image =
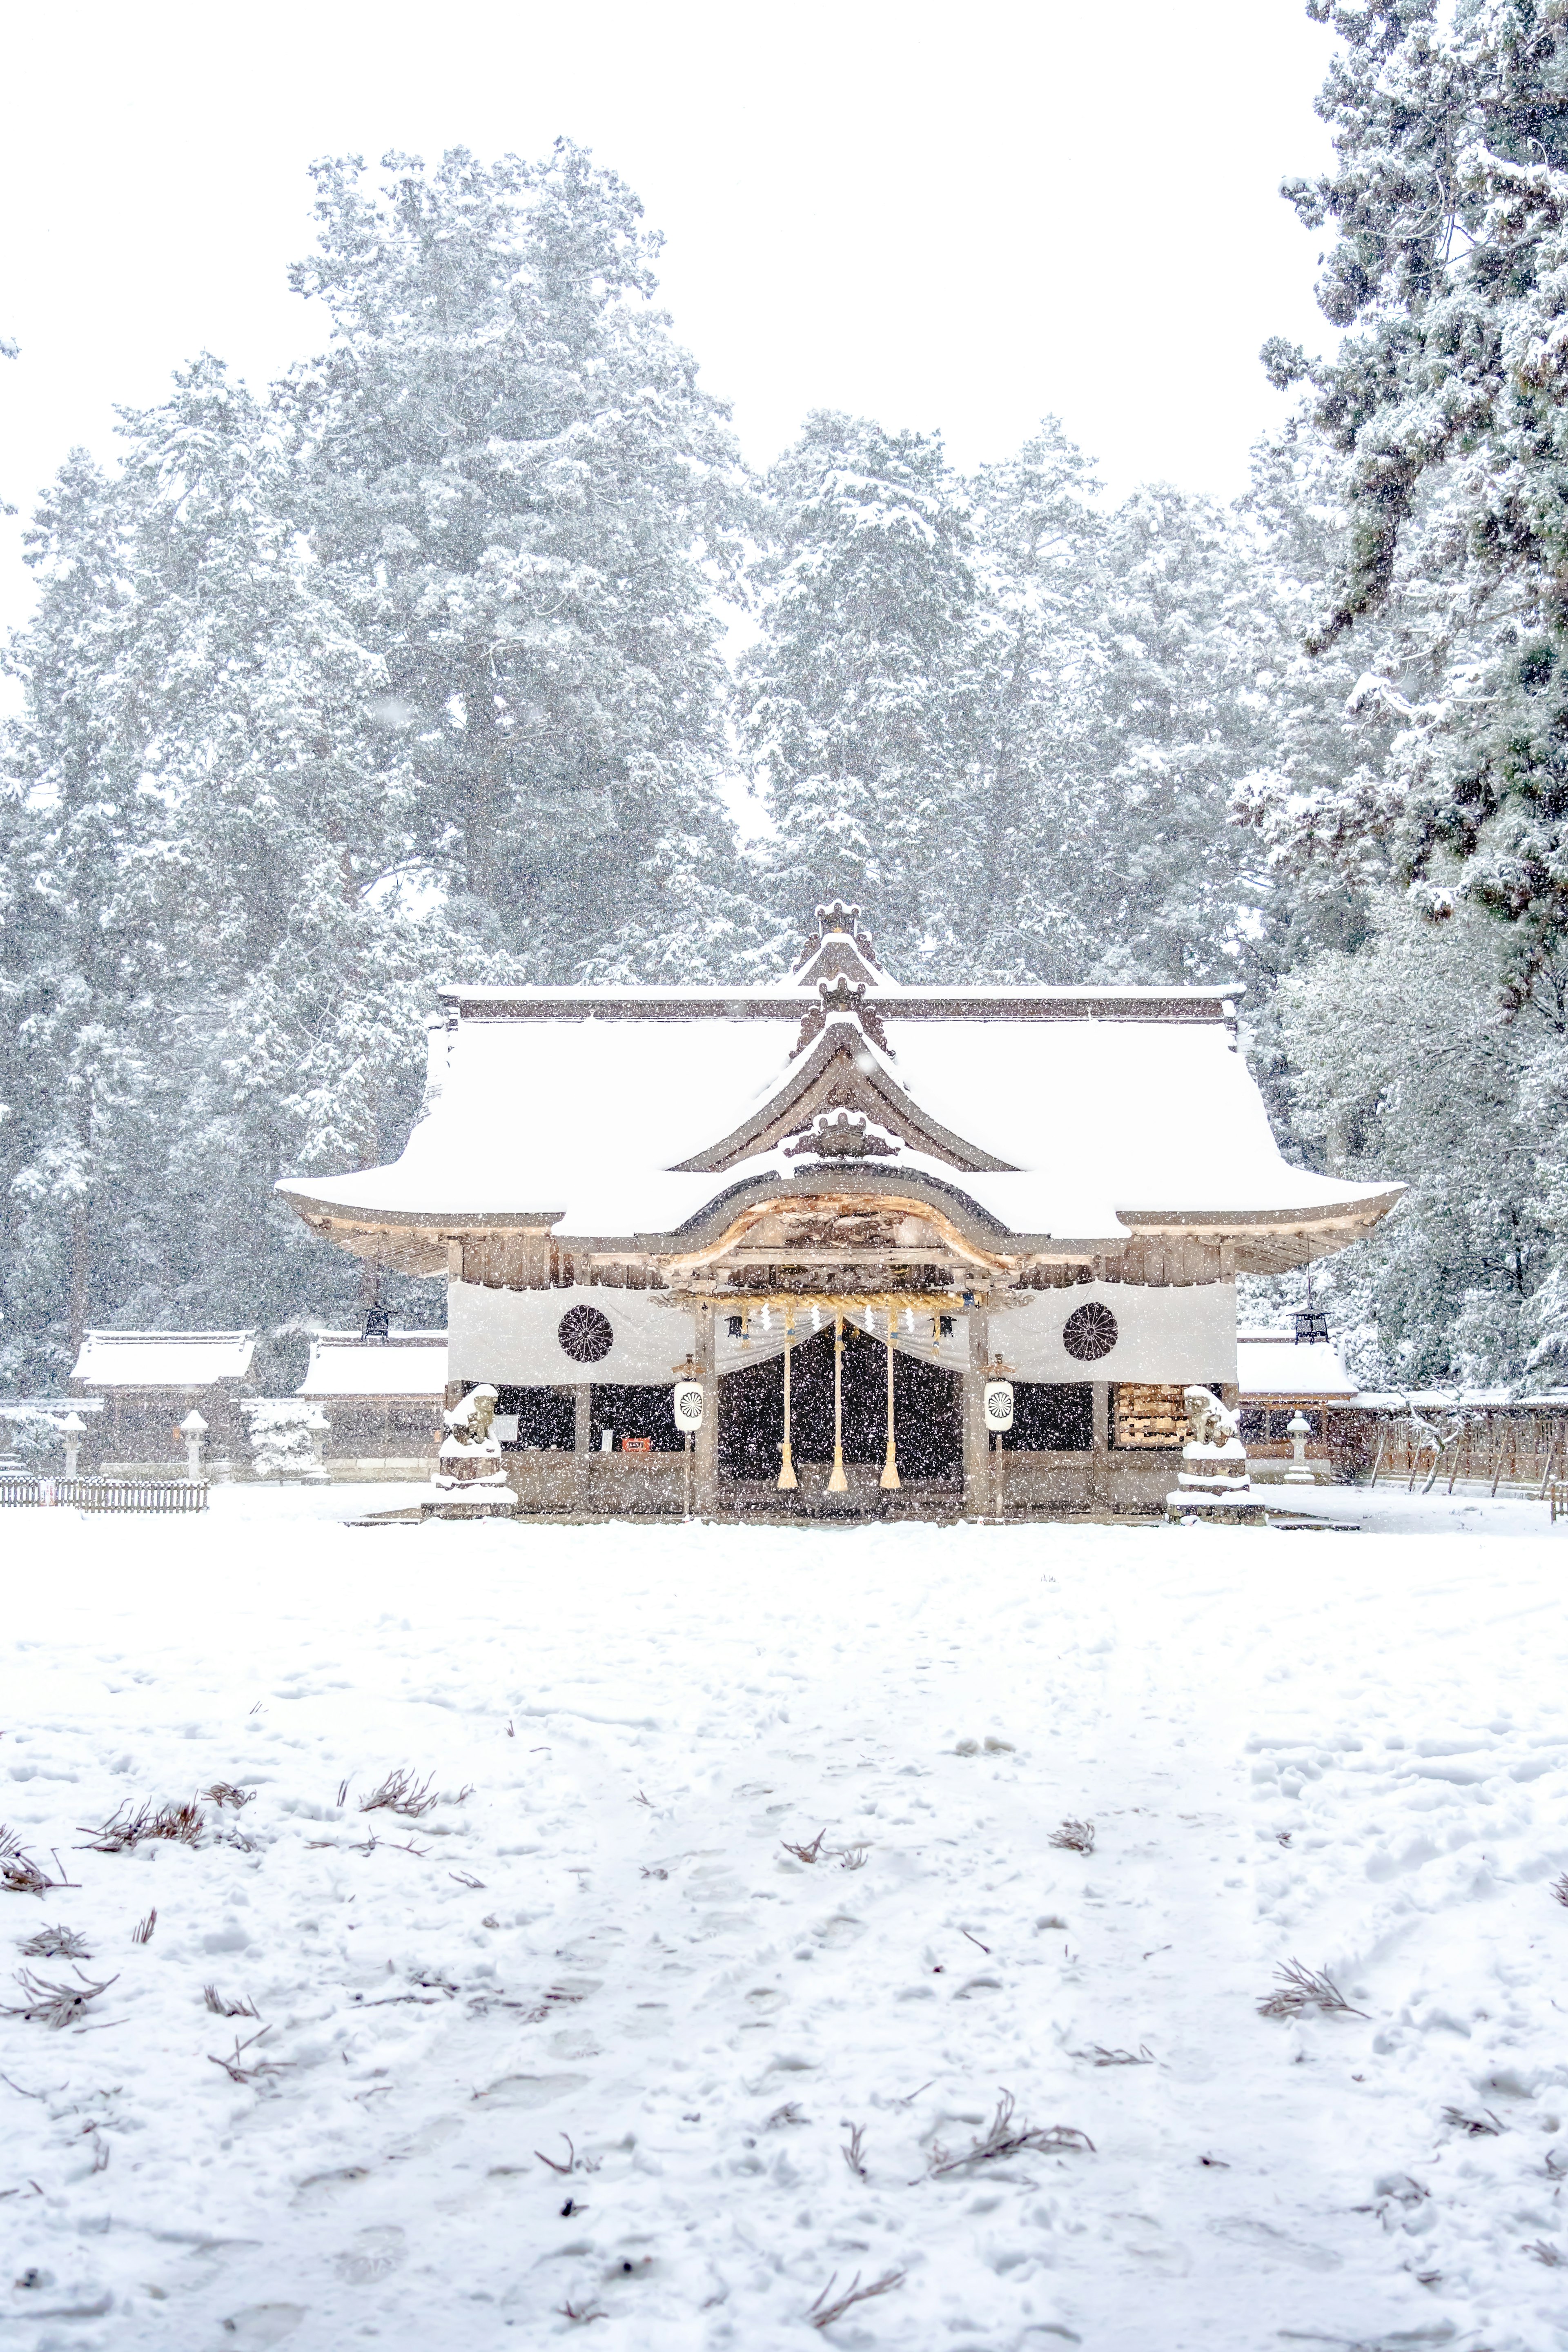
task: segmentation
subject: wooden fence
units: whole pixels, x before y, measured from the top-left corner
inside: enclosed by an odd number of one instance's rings
[[[1391,1415],[1381,1430],[1373,1483],[1403,1485],[1408,1491],[1454,1492],[1457,1488],[1544,1497],[1552,1480],[1568,1475],[1568,1412],[1528,1409],[1462,1408],[1426,1415]]]
[[[165,1480],[153,1482],[109,1479],[59,1479],[0,1476],[0,1507],[67,1507],[87,1512],[188,1514],[207,1509],[209,1490],[206,1483]]]

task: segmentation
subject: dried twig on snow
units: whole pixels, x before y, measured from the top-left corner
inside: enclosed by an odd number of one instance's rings
[[[360,1801],[360,1811],[386,1810],[399,1816],[411,1819],[418,1818],[435,1807],[439,1799],[430,1792],[432,1774],[420,1784],[406,1768],[400,1768],[388,1774],[372,1793]]]
[[[1050,1835],[1047,1842],[1051,1846],[1087,1854],[1093,1853],[1095,1847],[1095,1823],[1070,1818],[1063,1821],[1058,1829]]]
[[[863,2179],[868,2178],[867,2168],[863,2160],[864,2149],[864,2127],[858,2125],[849,2126],[850,2136],[848,2141],[841,2146],[840,2152],[852,2173]]]
[[[790,2101],[774,2110],[766,2117],[763,2128],[768,2129],[783,2126],[804,2125],[806,2120],[797,2101]]]
[[[1479,2116],[1474,2116],[1449,2105],[1442,2109],[1442,2120],[1452,2127],[1461,2130],[1468,2137],[1501,2136],[1507,2127],[1492,2110],[1483,2110]]]
[[[1294,2017],[1314,2009],[1326,2013],[1343,2013],[1364,2017],[1367,2013],[1355,2008],[1345,1999],[1326,1969],[1313,1972],[1294,1958],[1275,1969],[1281,1988],[1258,2002],[1258,2014],[1268,2017]]]
[[[51,1880],[47,1874],[22,1846],[16,1835],[0,1824],[0,1890],[41,1895],[47,1891],[70,1885],[63,1876]]]
[[[1109,2049],[1098,2044],[1089,2045],[1087,2049],[1070,2053],[1072,2056],[1088,2061],[1098,2068],[1150,2064],[1155,2062],[1144,2044],[1141,2043],[1136,2053],[1121,2048]]]
[[[471,1890],[483,1890],[486,1883],[466,1871],[454,1871],[448,1873],[449,1878]]]
[[[269,2024],[261,2027],[258,2034],[241,2042],[237,2035],[233,2053],[229,2056],[208,2056],[208,2062],[219,2065],[237,2084],[253,2084],[261,2077],[278,2074],[290,2062],[272,2063],[266,2060],[257,2060],[247,2064],[244,2063],[244,2054],[270,2030]]]
[[[232,2000],[219,1994],[216,1985],[209,1983],[204,1987],[204,2002],[209,2011],[226,2018],[238,2017],[258,2018],[258,2013],[247,1998]]]
[[[77,1931],[62,1926],[42,1928],[23,1942],[19,1948],[24,1957],[67,1958],[74,1960],[92,1957],[84,1937]]]
[[[1564,2257],[1561,2250],[1548,2241],[1542,2239],[1526,2244],[1522,2251],[1528,2255],[1546,2266],[1555,2267],[1563,2265]]]
[[[1033,2127],[1014,2123],[1016,2103],[1014,2095],[1004,2090],[999,2098],[996,2112],[984,2137],[974,2139],[968,2153],[953,2156],[939,2145],[932,2145],[928,2170],[930,2178],[949,2175],[984,2162],[1006,2158],[1022,2153],[1094,2152],[1094,2144],[1083,2131],[1069,2126]]]
[[[143,1946],[150,1942],[155,1928],[157,1913],[155,1906],[150,1907],[149,1914],[132,1930],[132,1940],[136,1944]]]
[[[577,2161],[574,2144],[569,2135],[563,2131],[560,2136],[565,2140],[568,2149],[568,2160],[563,2164],[556,2161],[536,2148],[533,2153],[554,2172],[563,2175],[569,2175],[574,2170]]]
[[[0,2005],[0,2013],[43,2023],[58,2031],[77,2020],[90,2002],[106,1991],[117,1978],[100,1982],[89,1981],[77,1969],[79,1983],[76,1987],[39,1979],[31,1970],[18,1970],[16,1979],[26,1996],[22,2003]]]
[[[1568,1906],[1568,1872],[1553,1882],[1550,1889],[1551,1893],[1559,1903]]]
[[[848,1871],[858,1871],[865,1866],[868,1858],[870,1849],[868,1845],[859,1844],[839,1850],[838,1858],[840,1867]]]
[[[574,2324],[590,2324],[595,2320],[607,2320],[608,2315],[595,2306],[577,2307],[568,2301],[556,2307],[558,2313]]]
[[[215,1783],[204,1792],[207,1799],[221,1810],[227,1806],[238,1811],[250,1804],[257,1793],[255,1790],[246,1790],[229,1783],[220,1781]]]
[[[809,1844],[799,1844],[785,1841],[781,1841],[786,1852],[805,1864],[813,1864],[820,1858],[826,1833],[824,1828]]]
[[[205,1824],[205,1816],[194,1803],[165,1804],[154,1810],[146,1801],[132,1813],[127,1800],[106,1822],[94,1829],[79,1824],[89,1839],[85,1850],[113,1853],[132,1850],[143,1842],[163,1839],[196,1845]]]
[[[858,2271],[848,2291],[830,2303],[826,2301],[837,2281],[836,2272],[806,2314],[815,2328],[823,2329],[841,2318],[856,2305],[888,2293],[902,2284],[906,2274],[901,2269],[887,2272],[872,2284],[862,2287]]]

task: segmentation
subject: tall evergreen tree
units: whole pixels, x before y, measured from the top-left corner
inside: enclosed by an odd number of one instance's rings
[[[1256,926],[1261,882],[1244,836],[1227,825],[1231,793],[1264,756],[1266,739],[1257,677],[1269,648],[1259,639],[1255,548],[1241,519],[1211,500],[1155,484],[1134,492],[1109,519],[1102,545],[1093,722],[1097,780],[1082,821],[1093,847],[1085,876],[1084,919],[1096,950],[1087,977],[1110,982],[1152,983],[1220,979],[1237,973],[1245,939]]]
[[[270,1181],[288,1164],[369,1164],[394,1145],[417,1092],[424,1005],[463,950],[437,905],[412,906],[408,886],[427,887],[412,832],[416,784],[397,741],[370,716],[386,688],[384,667],[347,633],[290,521],[287,459],[261,409],[211,360],[181,373],[170,403],[122,419],[127,461],[113,483],[77,459],[39,513],[32,550],[44,583],[38,616],[13,656],[27,700],[11,738],[18,898],[7,982],[16,999],[6,1188],[32,1297],[25,1320],[63,1349],[87,1318],[275,1318],[304,1304],[287,1267],[300,1256],[293,1223],[270,1201]],[[345,1269],[317,1269],[327,1290]]]
[[[960,956],[954,907],[966,894],[964,802],[972,776],[973,633],[975,596],[970,529],[962,492],[937,436],[890,432],[869,420],[817,411],[769,475],[768,540],[753,570],[761,599],[762,640],[741,658],[739,686],[744,740],[779,834],[772,877],[783,908],[798,923],[824,891],[859,900],[875,911],[879,937],[900,971],[938,977]]]
[[[1094,714],[1099,683],[1100,550],[1103,535],[1091,467],[1053,418],[1047,418],[1012,458],[981,467],[968,485],[977,586],[968,714],[973,737],[969,767],[979,786],[963,834],[969,852],[959,872],[969,892],[963,913],[970,971],[996,981],[1079,981],[1094,961],[1089,913],[1100,844],[1089,820],[1095,783]]]
[[[0,1360],[10,1381],[44,1382],[61,1374],[89,1310],[94,1234],[105,1231],[115,1181],[130,1153],[149,1077],[144,1046],[164,977],[163,950],[149,905],[159,855],[163,812],[139,787],[138,720],[103,686],[124,644],[133,598],[127,539],[113,487],[82,451],[70,457],[26,535],[26,559],[41,578],[39,617],[5,665],[26,695],[26,719],[7,728],[4,823],[5,928],[0,932],[0,1217],[4,1222]]]
[[[1281,980],[1281,1029],[1293,1067],[1297,1127],[1332,1171],[1366,1181],[1396,1171],[1411,1187],[1397,1216],[1322,1273],[1320,1286],[1357,1372],[1371,1386],[1487,1385],[1521,1380],[1532,1349],[1543,1362],[1562,1338],[1556,1290],[1545,1287],[1561,1251],[1561,1167],[1565,1113],[1562,1076],[1567,972],[1556,969],[1520,1018],[1510,1020],[1498,1003],[1505,941],[1479,911],[1461,905],[1445,923],[1431,923],[1401,894],[1384,890],[1373,902],[1371,936],[1354,953],[1331,950],[1303,962]]]
[[[387,673],[386,702],[419,783],[418,830],[425,854],[456,888],[488,908],[533,977],[560,981],[585,969],[701,954],[705,919],[722,915],[732,845],[717,784],[726,680],[714,594],[733,582],[749,509],[746,479],[726,419],[653,302],[658,247],[629,189],[565,141],[541,164],[449,152],[436,166],[389,154],[381,187],[367,186],[359,158],[315,166],[321,250],[293,271],[293,284],[329,312],[332,340],[321,361],[296,371],[279,399],[301,460],[300,509],[337,606]]]
[[[1444,857],[1460,862],[1466,893],[1513,927],[1514,992],[1524,989],[1568,929],[1568,21],[1558,0],[1459,0],[1447,25],[1435,0],[1309,0],[1309,12],[1345,41],[1318,104],[1334,136],[1335,166],[1316,181],[1285,185],[1306,226],[1334,232],[1319,299],[1343,338],[1334,357],[1310,365],[1301,352],[1275,342],[1264,355],[1278,383],[1310,378],[1310,417],[1342,459],[1350,529],[1343,560],[1313,635],[1321,647],[1393,607],[1400,640],[1367,684],[1402,720],[1384,792],[1300,813],[1331,844],[1370,832],[1387,839],[1401,875],[1419,886]]]

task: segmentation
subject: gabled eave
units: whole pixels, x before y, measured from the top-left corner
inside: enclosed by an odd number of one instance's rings
[[[956,1134],[922,1109],[897,1080],[881,1054],[855,1019],[831,1018],[821,1036],[759,1110],[721,1139],[673,1167],[674,1173],[721,1173],[776,1149],[819,1112],[845,1109],[863,1114],[901,1138],[913,1150],[967,1172],[1015,1173],[1016,1168]],[[859,1162],[840,1162],[838,1171],[859,1177]]]

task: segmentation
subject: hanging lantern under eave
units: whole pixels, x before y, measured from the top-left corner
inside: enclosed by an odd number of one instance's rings
[[[672,1412],[676,1428],[690,1435],[703,1427],[705,1407],[704,1389],[701,1382],[694,1381],[677,1381],[671,1391]]]
[[[993,1381],[985,1383],[984,1391],[984,1423],[989,1433],[1005,1433],[1013,1429],[1015,1410],[1015,1391],[1012,1382],[1005,1381]]]

